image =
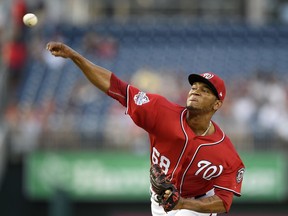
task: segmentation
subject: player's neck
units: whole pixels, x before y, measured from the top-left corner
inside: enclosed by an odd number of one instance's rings
[[[197,136],[203,136],[212,134],[214,131],[214,127],[211,121],[211,116],[204,116],[200,115],[196,116],[194,115],[192,116],[188,111],[186,118],[186,120],[189,126]]]

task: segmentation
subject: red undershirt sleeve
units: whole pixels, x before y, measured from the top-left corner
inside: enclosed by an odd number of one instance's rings
[[[110,80],[110,87],[107,93],[107,95],[108,95],[114,99],[119,101],[122,105],[126,107],[127,105],[126,100],[127,102],[127,88],[128,84],[125,82],[121,80],[113,73],[112,74]]]

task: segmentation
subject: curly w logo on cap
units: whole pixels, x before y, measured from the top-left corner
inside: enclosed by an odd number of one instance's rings
[[[195,82],[203,82],[207,84],[212,90],[219,100],[224,101],[224,99],[226,95],[226,89],[224,81],[218,76],[215,74],[211,72],[204,72],[206,73],[198,74],[190,74],[188,78],[189,82],[191,85]]]

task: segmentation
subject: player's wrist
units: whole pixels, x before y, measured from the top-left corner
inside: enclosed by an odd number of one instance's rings
[[[180,197],[178,202],[174,209],[174,210],[179,209],[183,209],[184,202],[184,198]]]

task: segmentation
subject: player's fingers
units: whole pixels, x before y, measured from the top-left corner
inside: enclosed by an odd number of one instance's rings
[[[171,191],[172,190],[166,190],[165,193],[166,195],[170,195]]]
[[[46,45],[46,49],[51,52],[51,54],[55,56],[59,56],[60,54],[60,52],[59,45],[56,43],[51,42]]]
[[[50,51],[54,50],[58,50],[62,47],[61,43],[51,42],[50,42],[46,45],[46,49]]]
[[[46,48],[49,52],[50,51],[53,49],[54,45],[54,43],[53,42],[49,42],[46,46]]]
[[[69,48],[68,50],[65,45],[63,43],[57,42],[50,42],[46,45],[46,49],[53,55],[57,57],[60,57],[67,58],[67,52],[69,52]]]
[[[170,197],[171,193],[172,193],[171,190],[166,190],[164,194],[164,198],[166,199]]]
[[[58,52],[56,51],[51,51],[51,54],[55,56],[59,56]]]

